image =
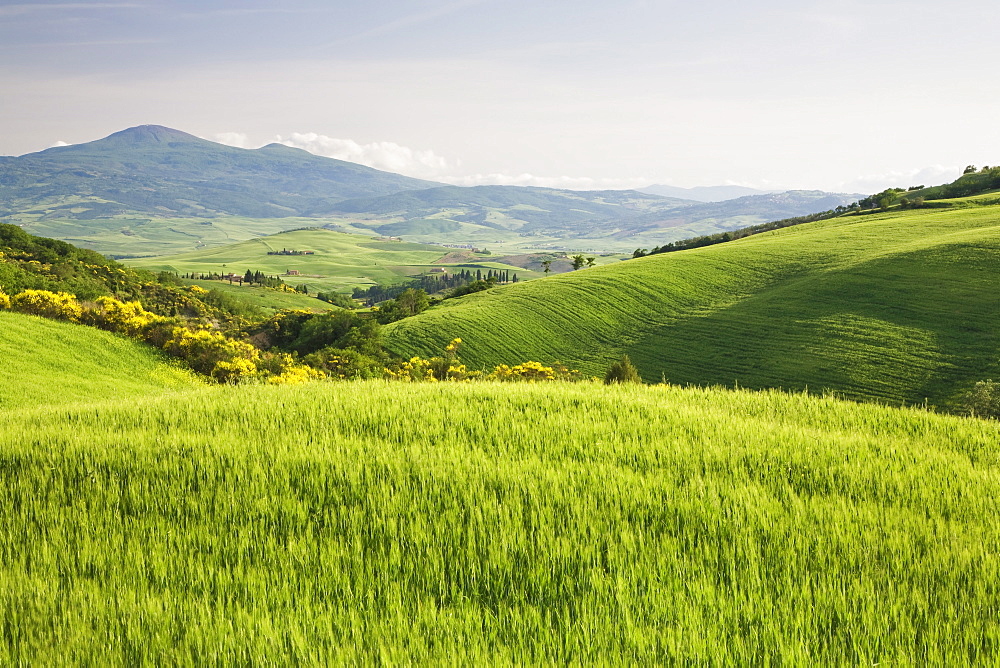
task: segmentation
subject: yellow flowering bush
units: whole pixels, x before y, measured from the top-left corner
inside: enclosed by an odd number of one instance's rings
[[[73,294],[62,292],[53,292],[42,290],[26,290],[12,297],[9,304],[12,309],[23,313],[56,319],[78,322],[82,316],[83,310]]]
[[[418,382],[423,381],[436,382],[438,379],[434,376],[432,366],[432,359],[426,359],[415,356],[406,360],[385,369],[386,377],[397,380]]]
[[[9,296],[5,292],[0,291],[0,310],[9,309],[11,308],[11,301]]]
[[[526,381],[530,382],[541,381],[551,381],[556,379],[556,370],[552,367],[545,366],[538,362],[532,361],[528,361],[511,367],[503,364],[497,366],[491,373],[486,376],[488,380],[511,381]]]
[[[267,377],[267,382],[271,384],[300,384],[325,377],[323,373],[308,366],[302,365],[296,365],[285,369],[280,375],[272,375]]]
[[[233,382],[258,374],[257,362],[260,358],[259,350],[250,343],[229,339],[220,333],[206,330],[193,331],[180,327],[175,327],[172,336],[163,346],[165,351],[184,360],[194,370],[211,377],[220,382]]]
[[[139,337],[148,327],[162,318],[150,312],[144,310],[139,302],[123,302],[113,297],[104,296],[96,299],[94,305],[84,311],[81,322],[104,329],[124,334],[133,337]]]

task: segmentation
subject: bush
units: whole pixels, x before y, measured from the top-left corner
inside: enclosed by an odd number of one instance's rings
[[[94,306],[85,310],[81,318],[82,323],[136,338],[141,337],[153,323],[164,318],[144,310],[139,302],[123,302],[113,297],[100,297],[95,300]]]
[[[611,364],[606,373],[604,381],[605,384],[620,383],[643,383],[637,369],[632,363],[628,355],[623,355],[621,359]]]
[[[1000,383],[989,380],[984,380],[976,383],[972,390],[965,395],[964,407],[972,416],[984,418],[1000,419]]]
[[[11,309],[11,301],[9,296],[5,292],[0,291],[0,310]]]
[[[12,297],[10,304],[12,309],[24,313],[54,319],[78,322],[82,316],[83,310],[73,294],[62,292],[51,292],[44,290],[26,290]]]
[[[353,299],[350,295],[336,292],[317,292],[316,298],[323,301],[342,308],[349,309],[355,309],[359,307],[358,302]]]
[[[259,359],[259,351],[250,343],[228,339],[221,333],[204,330],[193,331],[177,326],[173,331],[173,336],[163,346],[164,350],[174,356],[183,359],[191,368],[220,382],[234,382],[258,374],[256,363]]]
[[[538,362],[532,361],[529,361],[510,367],[506,365],[498,365],[487,377],[488,380],[510,381],[525,381],[529,382],[542,381],[552,381],[557,379],[556,370],[552,367],[545,366]]]
[[[385,370],[380,360],[351,349],[341,349],[328,347],[308,355],[302,359],[306,364],[333,379],[357,379],[380,378],[385,376]]]

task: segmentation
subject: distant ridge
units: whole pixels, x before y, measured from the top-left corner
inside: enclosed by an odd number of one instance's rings
[[[154,216],[196,216],[237,215],[259,217],[306,216],[334,201],[360,197],[383,196],[407,190],[424,189],[442,184],[389,173],[349,162],[317,156],[306,151],[275,144],[252,150],[223,145],[160,125],[141,125],[117,132],[94,142],[52,148],[22,156],[0,158],[0,216],[30,209],[42,209],[50,217],[93,219],[125,213],[138,213]]]
[[[638,189],[640,192],[668,197],[672,197],[693,200],[708,203],[720,202],[741,197],[766,194],[780,191],[770,190],[762,190],[748,187],[732,185],[704,186],[689,188],[656,184],[647,187]]]

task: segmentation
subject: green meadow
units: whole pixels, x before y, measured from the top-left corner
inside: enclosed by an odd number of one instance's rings
[[[474,369],[517,360],[560,361],[598,376],[620,355],[629,354],[647,381],[801,390],[831,390],[855,399],[951,406],[977,380],[1000,377],[1000,214],[995,194],[955,201],[947,207],[847,216],[788,228],[710,247],[657,255],[490,290],[447,302],[418,316],[389,326],[387,347],[402,356],[436,354],[455,336],[463,339],[463,360]]]
[[[442,265],[438,261],[453,250],[440,246],[394,241],[382,241],[366,236],[321,229],[306,229],[255,238],[243,242],[170,256],[122,260],[131,266],[160,271],[210,273],[245,273],[247,269],[280,276],[291,270],[300,271],[300,276],[283,277],[288,284],[307,284],[311,290],[348,292],[355,287],[367,287],[374,284],[394,284]],[[489,255],[479,255],[462,267],[507,269],[527,278],[541,274],[492,261]],[[315,251],[313,255],[270,255],[266,253],[283,249]]]
[[[294,229],[318,225],[315,218],[255,218],[236,216],[174,218],[144,217],[140,215],[123,215],[105,218],[85,219],[67,219],[38,215],[27,212],[13,217],[8,221],[19,225],[26,231],[35,235],[61,239],[78,246],[92,249],[106,255],[118,257],[137,257],[184,253],[231,244]]]
[[[287,292],[265,287],[243,285],[217,280],[196,280],[184,280],[185,284],[197,285],[207,290],[218,290],[236,297],[241,301],[271,312],[283,309],[320,311],[330,309],[329,304],[306,294]],[[294,277],[286,277],[286,281],[293,285],[299,284]]]
[[[989,665],[1000,657],[1000,523],[1000,424],[799,394],[653,386],[608,387],[592,384],[408,384],[373,381],[282,387],[214,387],[110,401],[95,393],[91,403],[0,412],[0,662],[11,665],[62,664],[603,663]]]
[[[102,400],[124,400],[202,386],[202,382],[191,372],[182,368],[158,351],[138,342],[96,329],[0,310],[0,360],[0,411],[12,411],[36,407]]]

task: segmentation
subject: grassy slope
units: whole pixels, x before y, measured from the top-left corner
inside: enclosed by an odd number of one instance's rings
[[[291,269],[300,270],[301,277],[287,277],[286,282],[294,284],[305,283],[312,289],[348,291],[352,287],[366,287],[375,283],[391,284],[441,265],[435,262],[449,251],[439,246],[374,240],[370,237],[315,229],[293,231],[230,245],[172,256],[124,260],[128,265],[155,270],[210,272],[232,271],[242,274],[248,269],[259,270],[270,275],[280,275]],[[313,256],[268,256],[267,251],[279,251],[284,248],[316,251]],[[482,256],[478,266],[498,268],[502,265],[490,261],[490,256]],[[533,274],[518,267],[503,266],[525,278]]]
[[[7,312],[0,312],[0,359],[4,360],[0,367],[0,409],[22,409],[36,406],[135,398],[193,387],[201,384],[192,374],[175,366],[153,349],[125,338],[92,328]]]
[[[117,256],[147,256],[183,253],[205,248],[211,248],[295,229],[318,225],[315,218],[256,218],[227,216],[214,218],[152,218],[137,216],[122,216],[89,220],[77,220],[19,215],[13,219],[31,234],[66,240],[78,246],[92,249],[106,255]]]
[[[526,360],[562,361],[599,375],[620,354],[629,353],[647,379],[746,386],[833,389],[852,397],[911,402],[947,403],[976,380],[1000,374],[1000,207],[971,205],[967,200],[960,207],[841,218],[790,228],[712,247],[645,258],[493,290],[449,302],[425,314],[389,327],[388,346],[401,355],[437,353],[454,336],[464,340],[463,359],[474,367]]]
[[[883,665],[994,663],[1000,651],[998,527],[1000,425],[993,423],[800,395],[585,385],[409,385],[372,382],[285,387],[214,388],[111,405],[0,413],[0,663],[333,663],[658,662]]]
[[[185,280],[184,283],[198,286],[208,290],[216,289],[237,297],[241,300],[272,312],[283,309],[322,311],[330,309],[330,305],[311,296],[299,293],[286,292],[264,287],[241,285],[218,280]],[[288,282],[294,285],[296,282],[294,278],[289,278]]]

